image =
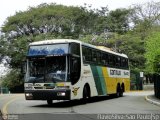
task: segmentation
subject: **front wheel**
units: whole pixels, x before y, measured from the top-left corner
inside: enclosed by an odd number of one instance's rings
[[[53,103],[53,100],[47,100],[47,104],[50,105],[54,104]]]
[[[87,103],[87,99],[90,98],[90,89],[86,86],[85,85],[83,92],[83,102],[86,103]]]

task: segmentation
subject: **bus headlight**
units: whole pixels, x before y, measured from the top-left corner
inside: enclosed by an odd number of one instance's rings
[[[67,94],[64,92],[59,92],[58,91],[57,96],[65,96]]]
[[[32,93],[25,93],[26,100],[32,100],[33,98],[33,97]]]
[[[32,97],[33,96],[32,93],[26,93],[26,97]]]

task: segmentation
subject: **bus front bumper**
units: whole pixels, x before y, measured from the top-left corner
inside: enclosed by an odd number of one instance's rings
[[[26,100],[70,100],[71,96],[70,97],[71,93],[71,90],[67,90],[63,89],[65,90],[25,90],[25,96]]]

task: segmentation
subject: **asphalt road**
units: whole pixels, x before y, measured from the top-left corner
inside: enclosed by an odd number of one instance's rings
[[[26,120],[30,119],[31,120],[51,120],[60,120],[64,119],[71,120],[82,120],[80,119],[89,120],[96,120],[101,118],[103,117],[99,115],[101,114],[128,114],[126,115],[135,114],[155,114],[159,113],[160,115],[160,107],[152,104],[148,102],[145,100],[145,96],[149,94],[153,94],[153,92],[130,92],[124,94],[124,97],[116,98],[107,96],[105,97],[99,97],[91,98],[88,102],[87,104],[84,104],[82,100],[62,101],[54,101],[53,105],[49,106],[46,101],[26,101],[23,94],[12,94],[0,95],[0,107],[2,114],[3,112],[3,117],[7,117],[11,119]],[[8,117],[4,115],[9,114]]]

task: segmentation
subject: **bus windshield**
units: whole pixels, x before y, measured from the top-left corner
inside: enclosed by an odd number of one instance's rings
[[[67,80],[67,56],[54,56],[52,57],[32,57],[28,59],[28,67],[27,71],[26,82],[36,83],[51,82],[55,83],[58,82],[63,82]]]

